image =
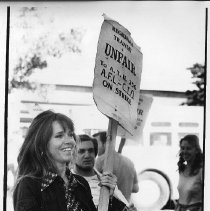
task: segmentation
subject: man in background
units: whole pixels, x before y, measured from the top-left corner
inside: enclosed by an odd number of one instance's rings
[[[114,150],[113,173],[117,178],[117,185],[119,189],[128,201],[130,201],[131,195],[131,193],[137,193],[139,189],[137,175],[134,165],[132,161],[126,157],[115,151]],[[107,132],[103,131],[101,132],[96,133],[92,136],[97,139],[98,145],[98,157],[96,160],[95,166],[98,171],[102,173],[103,172],[104,160],[104,154],[106,146],[107,136]]]
[[[101,179],[102,179],[101,175],[98,171],[94,169],[95,159],[96,156],[98,152],[98,147],[97,140],[85,134],[81,135],[79,135],[78,138],[76,145],[75,158],[75,163],[72,170],[73,173],[84,177],[88,182],[90,186],[92,195],[93,197],[93,201],[96,207],[98,207],[99,202],[100,190]],[[136,209],[133,204],[129,204],[128,202],[123,195],[118,189],[116,186],[113,195],[115,197],[111,197],[112,203],[110,203],[109,207],[109,211],[123,210],[132,211],[136,211]],[[116,185],[116,181],[118,179],[113,174],[109,174],[109,181],[107,181],[107,187],[113,187],[114,183]],[[126,205],[127,207],[124,206]]]

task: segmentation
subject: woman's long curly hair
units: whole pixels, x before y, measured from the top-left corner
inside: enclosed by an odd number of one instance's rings
[[[192,146],[196,148],[197,152],[195,158],[191,167],[191,170],[190,175],[196,175],[199,171],[203,164],[203,155],[199,144],[199,140],[197,136],[192,134],[191,134],[183,137],[180,141],[179,146],[181,146],[182,141],[186,141]],[[182,154],[182,153],[180,149],[179,156],[179,160],[177,164],[178,165],[178,169],[179,173],[180,173],[184,171],[186,166],[185,161]]]
[[[54,121],[59,122],[65,131],[68,129],[74,133],[74,125],[72,120],[66,116],[62,114],[54,112],[50,110],[48,110],[41,113],[34,118],[29,128],[26,136],[24,141],[22,145],[17,159],[18,161],[18,169],[17,184],[23,177],[30,176],[28,177],[40,178],[44,176],[46,172],[50,170],[57,173],[57,170],[55,166],[52,158],[48,150],[48,143],[53,133],[53,129],[52,125]]]

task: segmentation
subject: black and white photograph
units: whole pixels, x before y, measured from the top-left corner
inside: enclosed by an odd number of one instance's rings
[[[209,150],[207,125],[208,103],[207,62],[208,6],[205,1],[16,1],[1,1],[0,6],[0,94],[1,98],[0,109],[0,128],[1,134],[0,161],[0,205],[3,211],[161,211],[207,211],[210,206],[208,199],[210,192],[207,188],[209,184],[208,157]]]

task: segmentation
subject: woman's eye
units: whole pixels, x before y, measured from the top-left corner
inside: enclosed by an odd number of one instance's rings
[[[72,133],[69,133],[68,136],[72,138],[73,136],[74,138],[74,133],[70,132]]]
[[[63,134],[59,134],[59,135],[54,136],[57,138],[63,138],[65,136]]]

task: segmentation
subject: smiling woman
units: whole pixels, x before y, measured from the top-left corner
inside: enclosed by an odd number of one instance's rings
[[[49,110],[41,113],[36,117],[33,120],[31,124],[18,156],[18,176],[13,196],[14,202],[14,210],[17,211],[42,211],[40,210],[49,211],[67,211],[71,210],[78,211],[92,211],[96,210],[92,199],[90,188],[86,180],[79,176],[71,173],[68,167],[68,163],[72,161],[73,154],[76,142],[75,143],[74,125],[71,119],[64,115],[59,113],[55,113]]]

